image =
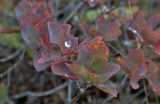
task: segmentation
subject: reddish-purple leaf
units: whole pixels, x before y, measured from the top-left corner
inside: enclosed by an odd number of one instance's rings
[[[147,20],[148,25],[149,25],[152,30],[156,30],[157,27],[160,23],[160,13],[158,13],[151,15]]]
[[[107,21],[104,16],[99,16],[96,21],[96,28],[99,32],[103,33],[103,35],[106,41],[113,41],[118,39],[122,33],[120,29],[120,23],[118,21],[114,20],[109,20]]]
[[[49,38],[51,42],[51,43],[55,43],[56,44],[60,47],[61,51],[72,50],[73,50],[78,47],[78,38],[70,35],[70,33],[71,25],[67,24],[62,24],[62,25],[55,22],[49,22],[48,24],[49,34]]]
[[[41,52],[37,52],[37,53],[33,61],[33,65],[37,71],[42,71],[46,69],[49,65],[49,63],[48,62],[42,63],[38,61],[40,60],[42,56]]]
[[[54,63],[51,65],[51,68],[54,74],[55,73],[57,75],[63,76],[64,77],[68,79],[75,80],[77,80],[78,79],[76,75],[67,68],[69,67],[67,67],[65,62],[61,61]]]
[[[109,55],[109,50],[104,41],[103,42],[103,38],[98,36],[99,37],[95,37],[95,38],[90,40],[82,47],[78,50],[79,55],[78,53],[78,55],[77,62],[85,66],[90,66],[93,61],[96,60],[100,60],[98,59],[103,60],[107,60],[107,59]]]
[[[86,78],[89,76],[88,71],[85,69],[86,68],[79,64],[74,63],[76,64],[67,64],[66,62],[66,65],[70,71],[74,73],[76,76],[84,81],[85,81],[89,80]]]
[[[117,97],[118,92],[116,88],[113,84],[106,85],[102,84],[101,85],[97,84],[95,84],[96,87],[101,90],[112,95],[112,96]]]
[[[106,73],[107,78],[109,78],[116,74],[120,69],[120,66],[117,64],[112,63],[108,63],[106,66],[105,72],[106,70],[105,74]]]
[[[114,75],[120,70],[120,66],[117,64],[112,63],[108,63],[104,61],[98,60],[97,60],[93,62],[91,66],[95,72],[96,76],[96,83],[102,84],[107,82],[106,81],[110,80],[108,79],[110,78]]]
[[[20,17],[24,16],[25,15],[31,11],[32,11],[31,4],[32,3],[26,0],[21,0],[16,7],[15,10],[17,18],[20,19]]]
[[[49,22],[48,24],[49,36],[50,42],[55,43],[53,44],[58,44],[58,41],[60,41],[60,38],[64,38],[64,36],[62,35],[64,35],[62,30],[61,25],[55,22]],[[61,36],[60,37],[60,35],[61,35]]]
[[[38,63],[41,64],[49,62],[54,60],[58,57],[56,57],[46,52],[45,53],[41,53],[41,57],[38,59]]]
[[[39,47],[41,38],[40,39],[40,34],[41,34],[39,30],[33,26],[29,25],[27,26],[26,27],[22,29],[22,36],[25,42],[28,46],[29,47],[35,49]]]
[[[36,24],[36,26],[39,30],[41,33],[41,37],[44,44],[51,50],[55,50],[56,46],[55,48],[56,45],[50,42],[49,37],[48,24],[48,22],[53,22],[54,21],[52,16],[48,16],[50,17],[45,17],[42,19],[40,19],[42,20],[37,23],[39,24]]]
[[[40,16],[34,13],[29,13],[26,15],[21,17],[20,20],[20,27],[23,29],[25,26],[30,25],[36,25],[40,20],[41,19]]]
[[[120,29],[120,23],[118,21],[114,20],[108,20],[108,21],[103,17],[105,16],[101,16],[97,18],[95,25],[96,25],[95,28],[95,29],[91,27],[86,24],[81,24],[80,26],[85,36],[90,39],[91,38],[93,38],[97,36],[103,36],[106,41],[113,41],[118,39],[122,33]]]
[[[82,24],[80,24],[80,28],[81,28],[85,36],[90,39],[91,38],[93,38],[97,36],[102,36],[102,34],[95,29],[84,23]]]
[[[133,86],[131,87],[135,89],[139,88],[139,86],[138,82],[141,78],[145,76],[147,72],[147,68],[145,64],[145,61],[143,52],[139,49],[132,49],[127,55],[125,61],[126,67],[129,69],[127,70],[129,77],[131,86]]]
[[[160,70],[158,65],[155,64],[157,63],[155,63],[151,60],[147,60],[146,63],[148,70],[147,77],[147,81],[148,79],[149,84],[154,92],[159,95],[160,95],[160,77],[159,79],[160,74]]]
[[[150,27],[148,25],[146,20],[145,19],[146,15],[145,12],[141,11],[139,11],[135,13],[133,18],[133,22],[131,19],[131,27],[139,32],[143,37],[147,35],[146,32],[147,34],[150,30]]]
[[[160,55],[160,41],[158,42],[157,43],[154,47],[155,52],[159,55]]]

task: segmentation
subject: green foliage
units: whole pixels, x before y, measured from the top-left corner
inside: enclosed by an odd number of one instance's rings
[[[4,104],[5,103],[7,99],[7,94],[6,96],[7,92],[5,86],[2,84],[0,84],[0,104]]]
[[[17,35],[9,35],[5,34],[1,36],[0,41],[1,41],[5,44],[8,44],[12,47],[17,49],[22,48],[24,48],[24,44],[20,35],[16,34]]]

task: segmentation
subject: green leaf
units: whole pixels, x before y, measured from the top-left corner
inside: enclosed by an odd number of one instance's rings
[[[5,87],[4,84],[0,84],[0,104],[4,104],[8,98],[7,97],[7,92]]]
[[[7,34],[3,34],[5,35],[1,35],[0,41],[4,42],[3,43],[13,47],[14,48],[19,48],[17,49],[22,48],[24,47],[24,45],[23,41],[20,35],[18,34],[9,35]]]
[[[98,12],[94,10],[91,10],[86,12],[86,16],[89,22],[90,21],[94,21],[96,18],[98,14]]]

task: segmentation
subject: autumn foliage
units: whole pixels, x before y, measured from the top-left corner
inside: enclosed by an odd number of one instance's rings
[[[83,40],[76,37],[71,33],[72,25],[70,24],[59,23],[54,17],[53,11],[49,7],[43,0],[39,0],[34,3],[28,0],[22,0],[16,7],[15,12],[20,24],[20,29],[24,40],[28,47],[30,47],[35,53],[35,57],[33,61],[33,65],[37,71],[44,71],[49,65],[51,68],[53,73],[60,76],[73,80],[80,80],[86,83],[91,84],[99,89],[116,97],[118,92],[117,89],[118,86],[111,81],[111,77],[115,76],[119,71],[123,71],[128,77],[130,81],[130,84],[133,89],[137,89],[140,87],[138,82],[142,79],[146,79],[154,92],[160,95],[160,64],[155,60],[159,60],[160,50],[160,13],[156,13],[148,16],[145,12],[141,11],[136,12],[132,19],[126,19],[122,21],[118,19],[111,15],[107,18],[103,15],[97,17],[95,21],[94,25],[90,26],[89,24],[85,23],[80,23],[78,29],[82,31],[85,37]],[[135,46],[129,48],[124,55],[117,53],[114,61],[110,60],[110,55],[113,54],[108,44],[114,44],[117,40],[121,39],[126,31],[128,34],[128,36],[133,38],[127,40]],[[104,2],[103,0],[95,0],[94,3],[89,0],[84,0],[84,2],[89,4],[89,6],[93,7],[100,4]],[[152,51],[151,53],[155,56],[153,61],[153,58],[149,56],[146,50]],[[125,32],[122,29],[123,23],[128,24]],[[126,48],[125,46],[122,48]]]

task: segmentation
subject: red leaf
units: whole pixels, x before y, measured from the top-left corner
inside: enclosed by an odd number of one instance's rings
[[[45,18],[41,19],[42,20],[37,23],[39,24],[36,24],[36,26],[39,30],[40,32],[41,30],[41,36],[43,43],[47,46],[49,46],[47,47],[51,50],[55,50],[55,47],[56,45],[50,42],[49,37],[48,24],[48,22],[53,22],[53,20],[54,22],[53,17],[43,17]]]
[[[129,75],[130,83],[132,87],[132,88],[136,89],[140,87],[139,86],[138,82],[141,78],[145,76],[147,72],[147,68],[145,64],[145,61],[143,52],[139,49],[134,49],[130,51],[127,55],[125,61],[126,66],[128,69],[127,71]]]
[[[104,61],[97,60],[93,62],[91,68],[93,68],[93,71],[94,69],[96,76],[96,77],[95,81],[96,79],[95,83],[99,84],[103,84],[107,82],[109,79],[110,78],[116,74],[120,69],[120,66],[117,64],[112,63],[108,63]]]
[[[54,74],[55,73],[57,75],[58,75],[68,78],[66,79],[77,80],[78,79],[76,75],[71,72],[66,65],[65,62],[61,61],[59,62],[53,63],[51,66],[51,68]]]
[[[32,11],[31,4],[29,1],[25,0],[21,0],[16,7],[15,10],[17,18],[20,19],[20,17],[24,16],[25,15],[31,11]]]
[[[34,13],[29,13],[24,16],[20,17],[20,27],[23,29],[25,26],[30,25],[36,25],[40,20],[41,19],[40,16]]]
[[[74,73],[78,78],[84,80],[82,81],[87,81],[88,79],[87,78],[89,75],[87,70],[81,65],[75,63],[73,64],[67,64],[66,62],[66,65],[70,71]]]
[[[39,30],[36,30],[38,29],[33,26],[29,25],[27,26],[22,29],[22,36],[26,44],[31,48],[35,49],[39,47],[41,38],[40,35],[41,34]]]
[[[157,43],[154,47],[155,52],[159,55],[160,55],[160,41],[158,42]]]
[[[120,29],[120,23],[119,25],[118,21],[112,20],[108,20],[108,21],[103,17],[105,16],[101,16],[97,18],[95,25],[96,25],[95,29],[91,27],[86,24],[81,24],[80,26],[84,34],[87,38],[93,38],[97,36],[103,36],[106,41],[113,41],[118,39],[122,33]]]
[[[95,84],[96,87],[101,90],[112,95],[112,96],[117,97],[118,92],[115,86],[111,84],[107,85],[102,85],[104,84],[100,85]]]
[[[84,23],[85,24],[80,24],[80,28],[81,28],[84,34],[87,38],[93,38],[97,36],[102,36],[102,34],[95,29],[91,27]]]
[[[149,25],[152,30],[156,30],[157,27],[160,22],[160,13],[158,13],[151,15],[147,20],[148,25]]]
[[[60,47],[61,51],[72,50],[73,50],[78,47],[78,38],[70,35],[70,33],[71,25],[67,24],[62,24],[62,25],[55,22],[49,22],[48,24],[49,34],[49,38],[51,42],[51,43],[55,43],[56,44]]]
[[[62,37],[62,39],[66,36],[62,36],[64,35],[62,30],[61,25],[55,22],[49,22],[48,24],[49,36],[50,42],[57,44],[58,44],[58,43],[61,39]]]
[[[78,53],[77,63],[78,62],[82,64],[82,65],[87,66],[91,65],[91,63],[95,60],[107,60],[107,59],[109,55],[109,50],[105,43],[104,42],[102,37],[94,37],[96,38],[90,40],[85,44],[87,45],[85,45],[78,50],[79,55]]]
[[[37,71],[42,71],[46,69],[49,65],[50,64],[46,61],[43,63],[38,61],[42,58],[40,57],[42,57],[41,52],[37,52],[37,53],[33,61],[33,65]]]
[[[150,32],[151,29],[150,28],[148,25],[146,20],[145,19],[146,15],[145,12],[141,11],[139,11],[135,13],[134,16],[133,21],[131,21],[131,27],[136,30],[141,34],[145,36],[142,37],[144,37],[149,34],[147,33]]]
[[[144,19],[146,18],[146,14],[142,11],[140,11],[136,13],[135,16],[132,26],[133,28],[139,32],[142,36],[145,44],[154,49],[156,53],[160,54],[159,53],[159,48],[158,50],[159,45],[158,45],[160,41],[160,32],[156,31],[154,31],[158,25],[159,21],[160,23],[160,18],[159,13],[153,15],[148,18],[148,20]]]
[[[96,21],[96,28],[99,32],[103,33],[103,35],[106,41],[113,41],[118,39],[122,33],[120,29],[120,23],[118,21],[114,20],[108,20],[107,22],[104,16],[99,16]]]
[[[157,64],[152,61],[152,60],[148,60],[147,59],[146,64],[148,68],[147,79],[149,83],[149,84],[154,92],[159,95],[160,95],[160,77],[159,79],[160,74],[160,70],[158,65],[155,65]]]
[[[107,78],[109,78],[116,74],[120,69],[120,66],[117,64],[112,63],[108,63],[106,66],[105,72],[106,71],[105,73],[107,74]]]
[[[56,59],[57,57],[54,56],[48,53],[41,53],[41,57],[39,58],[37,62],[40,64],[46,63],[52,61]]]

